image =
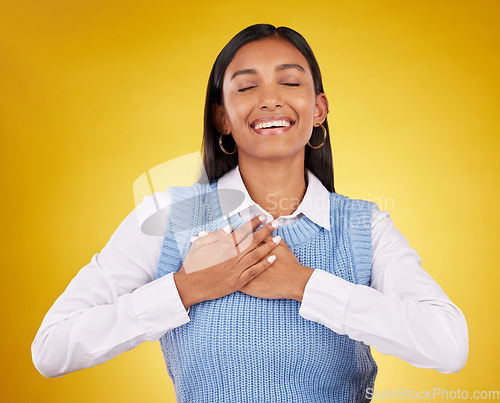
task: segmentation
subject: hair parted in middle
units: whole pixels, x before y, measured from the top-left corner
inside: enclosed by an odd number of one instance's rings
[[[232,38],[222,50],[215,61],[210,74],[207,88],[204,113],[204,128],[202,150],[204,168],[206,172],[206,180],[210,183],[215,181],[238,165],[238,151],[230,155],[224,153],[219,146],[219,138],[221,134],[217,129],[213,121],[213,104],[223,105],[223,83],[225,72],[238,50],[248,43],[265,39],[271,37],[281,38],[292,44],[306,59],[312,73],[314,88],[316,95],[324,92],[321,74],[317,61],[308,43],[298,32],[286,27],[278,27],[268,24],[257,24],[248,27],[241,31]],[[319,179],[328,191],[335,192],[334,185],[333,162],[327,118],[323,123],[327,133],[325,143],[323,147],[316,149],[306,146],[304,173],[308,169]],[[323,141],[324,135],[322,128],[314,126],[310,140],[311,144],[319,144]]]

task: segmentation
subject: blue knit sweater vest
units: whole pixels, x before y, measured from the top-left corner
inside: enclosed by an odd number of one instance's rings
[[[173,381],[178,403],[294,402],[366,402],[366,389],[373,387],[377,369],[368,346],[345,335],[339,335],[323,325],[303,318],[299,315],[300,303],[290,299],[260,299],[238,291],[222,298],[203,302],[190,307],[190,322],[168,332],[160,338],[168,372]],[[374,204],[367,201],[350,199],[335,193],[330,194],[330,231],[319,226],[304,216],[294,223],[279,227],[272,235],[280,235],[303,265],[332,273],[355,284],[369,285],[371,273],[371,215]],[[238,213],[226,220],[222,217],[217,191],[217,183],[206,185],[197,183],[190,187],[169,188],[172,204],[157,271],[157,278],[179,270],[190,246],[190,238],[202,230],[214,231],[230,223],[234,229],[244,223]]]

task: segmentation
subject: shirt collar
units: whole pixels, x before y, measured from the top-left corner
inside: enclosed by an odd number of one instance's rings
[[[307,170],[308,178],[308,185],[303,199],[294,213],[288,216],[283,216],[283,218],[292,218],[297,216],[302,213],[312,221],[330,231],[330,192],[325,188],[321,182],[311,171]],[[241,203],[235,208],[225,215],[230,216],[241,212],[253,206],[256,206],[263,210],[259,205],[252,200],[245,187],[239,170],[239,165],[222,176],[218,182],[219,199],[224,199],[224,192],[220,191],[228,189],[240,191],[244,197]]]

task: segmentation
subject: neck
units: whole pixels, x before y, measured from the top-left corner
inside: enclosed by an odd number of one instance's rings
[[[275,219],[281,216],[292,214],[297,208],[302,200],[305,194],[307,186],[304,175],[304,161],[303,156],[292,160],[267,160],[254,163],[245,159],[239,159],[239,168],[242,179],[247,190],[252,200],[273,216]]]

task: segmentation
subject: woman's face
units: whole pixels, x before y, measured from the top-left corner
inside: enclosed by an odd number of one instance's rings
[[[315,95],[313,79],[307,60],[291,43],[279,38],[268,38],[247,44],[238,51],[226,70],[223,83],[223,106],[216,106],[215,121],[220,130],[230,130],[237,144],[240,163],[242,158],[281,158],[303,156],[304,148],[312,133],[313,126],[323,122],[327,113],[327,101],[324,94]]]

